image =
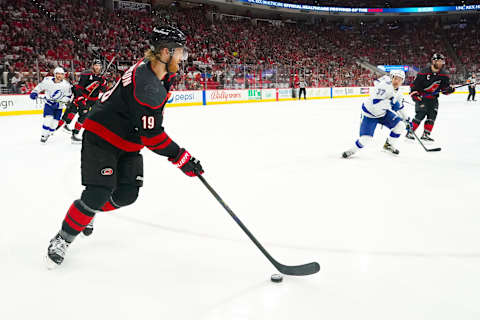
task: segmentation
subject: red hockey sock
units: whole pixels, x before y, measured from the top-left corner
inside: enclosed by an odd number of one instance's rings
[[[70,207],[64,219],[62,226],[62,230],[73,236],[77,235],[88,225],[95,215],[95,211],[89,208],[80,200],[75,200]]]
[[[77,121],[75,124],[74,128],[79,131],[82,129],[83,125],[84,124],[80,123]]]
[[[413,129],[413,131],[417,131],[415,130],[419,127],[419,123],[417,123],[413,121],[412,123]]]
[[[433,129],[433,124],[429,123],[425,123],[424,126],[424,130],[429,133],[431,133],[431,132]]]

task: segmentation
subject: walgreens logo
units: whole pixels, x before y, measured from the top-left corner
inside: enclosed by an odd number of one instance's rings
[[[238,100],[242,98],[241,92],[219,91],[214,91],[210,93],[210,100],[215,101],[221,101]]]

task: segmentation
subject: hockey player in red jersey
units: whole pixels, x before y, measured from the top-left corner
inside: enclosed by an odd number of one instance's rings
[[[50,242],[47,252],[47,262],[50,268],[62,264],[67,249],[76,236],[87,229],[89,234],[92,230],[92,220],[98,211],[112,211],[135,202],[143,182],[143,158],[139,151],[145,147],[158,154],[164,156],[188,176],[196,176],[203,173],[202,165],[184,149],[179,147],[166,133],[162,125],[164,107],[170,95],[169,90],[179,66],[180,61],[186,59],[185,34],[177,28],[166,26],[154,27],[150,41],[151,49],[146,52],[145,57],[125,72],[112,89],[106,92],[85,121],[81,159],[81,169],[82,183],[85,187],[79,199],[73,201],[64,219],[60,230]]]
[[[435,53],[431,59],[431,65],[421,70],[411,85],[411,91],[410,95],[415,103],[415,116],[412,122],[414,132],[419,126],[422,120],[426,117],[424,125],[424,131],[421,139],[427,141],[434,141],[430,136],[437,116],[439,104],[438,99],[440,93],[447,95],[453,93],[455,90],[450,84],[449,76],[447,71],[443,69],[445,62],[445,57],[439,53]],[[409,131],[406,137],[413,140],[414,138],[411,132]]]
[[[99,98],[100,93],[107,91],[107,82],[104,76],[101,75],[102,65],[101,61],[97,59],[93,63],[91,69],[83,71],[80,75],[79,83],[74,88],[74,98],[65,111],[60,121],[57,129],[64,125],[64,130],[72,134],[71,139],[73,143],[81,143],[82,139],[79,133],[87,116],[88,113]],[[78,118],[72,131],[68,126],[73,119],[76,113],[78,113]]]

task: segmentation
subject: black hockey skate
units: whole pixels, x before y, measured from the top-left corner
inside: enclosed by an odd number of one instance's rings
[[[50,244],[48,248],[47,257],[46,255],[47,268],[52,269],[58,266],[63,262],[66,251],[69,247],[70,243],[65,240],[58,232],[57,234],[51,241],[50,239]]]
[[[63,128],[64,132],[71,134],[72,133],[72,129],[70,129],[66,123],[63,125]]]
[[[86,226],[82,232],[83,236],[87,237],[91,235],[93,232],[94,227],[93,226],[94,219],[93,218],[87,226]]]
[[[346,150],[348,151],[343,152],[342,157],[346,159],[346,158],[350,158],[351,156],[355,154],[355,152],[350,150]]]
[[[426,132],[425,131],[420,139],[425,141],[428,142],[434,142],[434,139],[430,137],[430,134]]]
[[[49,137],[48,135],[46,136],[42,135],[40,141],[40,142],[45,144],[47,141]]]
[[[391,152],[392,154],[397,155],[400,153],[398,149],[394,148],[388,141],[388,139],[387,139],[383,147],[384,150],[387,151]]]

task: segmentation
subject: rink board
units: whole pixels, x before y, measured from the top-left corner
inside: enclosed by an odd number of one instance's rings
[[[241,103],[272,102],[279,101],[293,101],[298,99],[298,95],[299,89],[283,88],[274,88],[272,89],[248,89],[216,90],[192,91],[173,91],[171,96],[168,101],[166,107],[202,106]],[[0,116],[21,115],[41,114],[43,109],[43,100],[31,100],[28,94],[8,94],[6,95],[0,95]],[[307,100],[325,99],[348,98],[368,97],[373,87],[340,87],[326,88],[307,88]],[[404,95],[408,95],[409,90],[409,86],[404,86],[400,88]],[[467,94],[467,91],[459,91],[454,94]],[[295,95],[293,95],[293,90],[295,90]]]

